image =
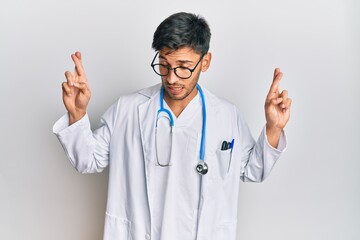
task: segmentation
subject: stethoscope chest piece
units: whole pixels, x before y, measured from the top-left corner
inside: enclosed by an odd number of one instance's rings
[[[196,171],[201,175],[205,175],[208,171],[208,165],[203,161],[199,161],[197,165],[196,166]]]

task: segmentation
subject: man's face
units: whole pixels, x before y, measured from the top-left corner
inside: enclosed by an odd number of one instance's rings
[[[190,78],[186,79],[181,79],[175,74],[173,70],[166,76],[161,77],[165,92],[164,96],[167,100],[184,101],[190,100],[196,96],[197,92],[196,85],[199,79],[200,73],[201,71],[205,71],[208,67],[210,60],[207,53],[200,62],[192,74]],[[159,63],[170,67],[171,68],[179,67],[179,66],[188,68],[193,69],[199,61],[201,57],[201,55],[197,53],[192,49],[188,47],[184,47],[172,52],[170,52],[168,48],[159,52]]]

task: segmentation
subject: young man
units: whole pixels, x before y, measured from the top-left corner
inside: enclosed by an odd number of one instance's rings
[[[109,165],[109,186],[104,235],[104,239],[182,239],[236,239],[236,228],[239,181],[261,182],[267,177],[286,145],[283,129],[289,120],[291,100],[286,91],[279,92],[279,84],[282,74],[279,69],[275,69],[273,81],[265,103],[266,124],[256,143],[252,137],[247,126],[236,107],[232,104],[215,96],[198,85],[200,75],[210,67],[211,53],[209,52],[210,30],[205,20],[193,14],[177,13],[164,20],[158,27],[154,34],[153,44],[156,54],[151,65],[156,73],[161,76],[161,83],[133,94],[121,97],[103,115],[98,128],[92,133],[86,110],[90,97],[90,88],[81,61],[81,54],[77,52],[71,56],[76,66],[74,75],[66,71],[67,81],[63,83],[63,100],[68,113],[55,123],[53,130],[61,142],[70,161],[79,172],[86,173],[99,172]]]

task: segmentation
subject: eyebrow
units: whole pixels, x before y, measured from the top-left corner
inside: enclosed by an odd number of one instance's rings
[[[178,60],[175,62],[180,63],[193,63],[193,61],[189,60]],[[159,58],[163,59],[167,61],[166,57],[165,57],[161,55],[159,55]]]

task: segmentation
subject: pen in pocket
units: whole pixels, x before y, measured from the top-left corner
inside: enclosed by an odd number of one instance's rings
[[[231,153],[232,152],[234,145],[234,140],[233,138],[231,142],[223,141],[222,143],[221,150],[226,150],[231,149]]]

